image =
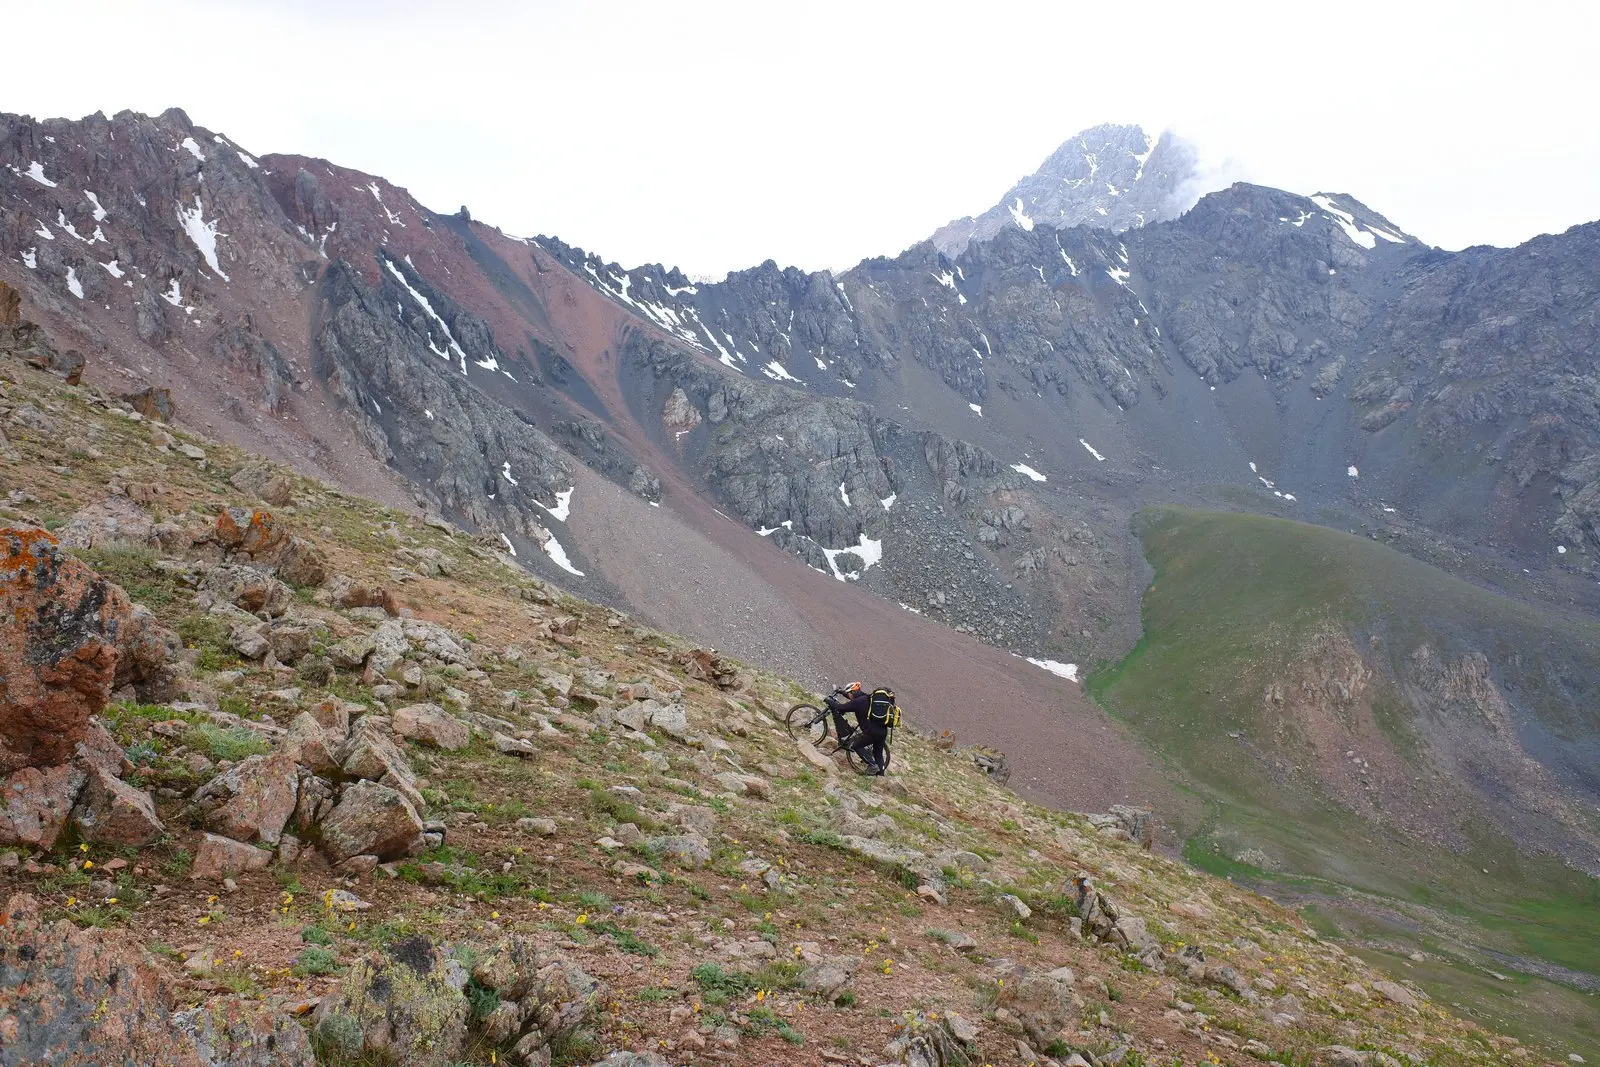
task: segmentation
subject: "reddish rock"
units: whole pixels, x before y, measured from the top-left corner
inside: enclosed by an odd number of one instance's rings
[[[423,824],[412,805],[395,790],[370,781],[360,781],[346,788],[339,802],[323,822],[320,830],[323,849],[335,863],[360,855],[375,855],[381,860],[394,859],[420,851],[422,847]]]
[[[0,775],[25,767],[55,766],[67,762],[85,732],[89,718],[107,703],[118,669],[118,637],[134,626],[132,606],[120,588],[64,554],[51,534],[39,529],[0,528]]]
[[[53,847],[65,824],[85,780],[84,771],[63,765],[44,769],[27,767],[13,773],[0,782],[0,846],[23,845],[47,850]]]
[[[59,543],[65,546],[82,549],[104,547],[117,543],[148,544],[153,538],[154,523],[148,514],[126,496],[113,495],[79,509],[57,535]]]
[[[254,557],[269,556],[283,546],[287,535],[278,525],[270,512],[258,509],[226,508],[221,511],[216,521],[214,534],[216,541],[231,551]]]
[[[190,875],[191,879],[217,881],[246,872],[263,869],[272,858],[272,853],[259,848],[210,833],[202,833],[194,854]]]
[[[242,842],[276,843],[296,805],[298,774],[295,752],[280,749],[272,753],[249,757],[210,781],[195,794],[195,803],[205,812],[204,823],[207,828]]]
[[[124,394],[121,398],[135,410],[149,419],[171,423],[175,414],[175,404],[169,389],[158,387],[149,387],[136,393]]]
[[[91,719],[87,725],[83,738],[75,745],[76,762],[87,767],[101,767],[114,777],[119,777],[123,772],[126,759],[124,750],[103,723],[96,719]]]
[[[276,563],[279,576],[286,582],[299,587],[312,587],[319,586],[328,579],[328,566],[326,557],[314,544],[297,536],[290,536],[277,555]]]
[[[178,694],[173,672],[183,645],[177,634],[161,626],[149,610],[139,605],[133,605],[129,616],[117,633],[118,662],[113,682],[114,691],[131,685],[143,702],[159,702],[173,700]]]
[[[72,813],[72,817],[81,837],[87,841],[116,846],[139,847],[152,843],[164,833],[165,827],[157,815],[151,795],[123,782],[101,767],[90,767],[87,782]]]
[[[381,608],[391,617],[399,616],[400,606],[392,591],[386,587],[361,584],[344,575],[335,575],[329,584],[335,606],[347,609],[352,608],[375,607]]]

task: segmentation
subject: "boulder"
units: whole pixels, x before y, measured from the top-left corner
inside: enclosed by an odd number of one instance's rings
[[[470,742],[471,730],[467,724],[435,704],[426,703],[406,706],[395,710],[392,716],[392,728],[397,735],[447,750],[459,750]]]
[[[860,956],[830,956],[802,971],[798,977],[801,987],[806,991],[832,1000],[843,990],[863,962]]]
[[[286,585],[257,568],[240,564],[222,563],[211,569],[203,578],[202,587],[217,599],[234,605],[252,614],[264,614],[275,618],[284,614],[293,602],[293,593]]]
[[[307,1032],[292,1017],[268,1004],[239,997],[210,997],[198,1007],[172,1014],[171,1021],[174,1029],[192,1040],[204,1064],[220,1067],[315,1067],[316,1062]]]
[[[77,549],[105,548],[115,544],[145,546],[152,541],[154,526],[151,517],[126,496],[113,495],[82,508],[55,534],[61,545]]]
[[[391,590],[385,587],[358,583],[346,575],[335,575],[329,582],[329,590],[334,604],[342,609],[365,608],[380,608],[391,617],[399,616],[400,607],[398,601]]]
[[[146,418],[157,421],[171,423],[175,415],[176,406],[169,389],[161,387],[148,387],[140,391],[121,395],[120,399]]]
[[[175,674],[183,644],[178,635],[160,625],[149,610],[139,605],[133,605],[129,617],[119,628],[116,639],[118,658],[112,684],[113,692],[131,686],[140,700],[147,703],[170,701],[180,695]]]
[[[325,554],[311,542],[298,536],[292,535],[277,555],[276,565],[278,574],[285,582],[298,587],[314,587],[322,585],[328,577],[328,563]]]
[[[404,756],[385,726],[371,716],[364,716],[353,726],[349,737],[339,754],[340,767],[348,775],[380,782],[399,792],[420,811],[423,805],[414,774]]]
[[[1372,988],[1387,1001],[1401,1007],[1410,1008],[1416,1007],[1419,1002],[1417,995],[1399,984],[1392,981],[1383,980],[1372,983]]]
[[[1074,974],[1069,968],[1061,967],[1042,975],[1029,975],[1002,987],[1001,1003],[1017,1016],[1030,1040],[1037,1046],[1047,1046],[1057,1039],[1063,1029],[1077,1030],[1081,1004],[1074,991]]]
[[[542,1051],[574,1034],[589,1019],[595,1004],[604,995],[604,986],[576,965],[561,959],[541,967],[528,994],[521,1002],[526,1024],[525,1034],[513,1049],[527,1063],[539,1062]]]
[[[1205,968],[1204,979],[1206,984],[1227,990],[1247,999],[1254,999],[1255,994],[1246,981],[1233,966],[1222,964],[1210,964]]]
[[[371,635],[357,634],[343,639],[329,648],[328,653],[331,662],[338,668],[352,670],[363,666],[368,656],[374,651],[375,643]]]
[[[294,624],[273,626],[266,634],[266,639],[276,659],[283,664],[292,664],[311,652],[314,642],[314,635],[309,626]]]
[[[382,860],[393,860],[422,850],[423,823],[414,807],[394,789],[369,781],[361,781],[348,786],[321,826],[321,845],[332,861],[338,862],[359,855],[376,855]]]
[[[61,765],[44,769],[29,767],[13,772],[0,782],[0,846],[20,845],[46,850],[52,848],[64,828],[75,801],[86,780],[85,772],[72,767]]]
[[[312,1018],[312,1032],[319,1045],[333,1057],[353,1061],[371,1056],[413,1067],[440,1067],[461,1060],[471,1009],[463,992],[470,976],[461,964],[422,936],[394,942],[385,950],[354,962],[335,992],[322,998]]]
[[[298,775],[296,753],[280,748],[268,754],[250,756],[213,779],[194,794],[194,802],[203,814],[203,823],[209,829],[241,842],[276,843],[296,806]]]
[[[62,552],[53,535],[38,529],[0,528],[0,775],[28,767],[52,767],[67,762],[87,728],[88,719],[106,705],[118,673],[119,640],[134,624],[133,607],[121,589]]]
[[[87,772],[87,782],[72,812],[73,823],[84,841],[123,847],[140,847],[154,843],[166,830],[157,814],[151,794],[124,783],[102,766],[90,766]]]
[[[195,849],[190,874],[191,879],[219,881],[239,874],[264,868],[272,858],[272,852],[210,833],[201,833]]]
[[[696,833],[678,836],[662,836],[646,840],[643,847],[649,852],[684,868],[693,869],[701,867],[710,862],[712,855],[709,845],[705,838]]]
[[[1004,915],[1019,922],[1031,918],[1032,914],[1031,908],[1018,897],[1012,894],[1002,894],[996,899]]]
[[[280,747],[287,757],[300,766],[321,774],[339,769],[339,752],[346,738],[345,731],[325,727],[311,712],[302,712],[292,720]]]
[[[46,923],[36,898],[22,893],[9,899],[0,920],[0,1005],[26,1007],[4,1013],[0,1060],[7,1064],[50,1064],[54,1067],[98,1067],[105,1064],[160,1064],[164,1067],[206,1067],[219,1061],[201,1058],[190,1036],[169,1021],[173,993],[153,960],[130,931],[76,926],[66,919]]]
[[[251,462],[230,475],[230,483],[234,488],[257,498],[274,507],[285,507],[294,503],[294,480],[288,473],[267,463]]]

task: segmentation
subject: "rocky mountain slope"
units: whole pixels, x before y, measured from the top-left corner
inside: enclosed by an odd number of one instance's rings
[[[1573,1045],[1523,1042],[1451,1016],[1411,981],[1376,970],[1275,904],[1152,852],[1149,812],[1127,806],[1092,816],[1034,807],[984,773],[994,756],[902,731],[889,778],[865,779],[781,729],[777,718],[805,687],[673,638],[530,577],[500,541],[376,504],[178,429],[93,386],[68,385],[42,352],[0,356],[0,416],[8,458],[0,520],[5,777],[0,815],[0,1063],[329,1066],[382,1063],[644,1067],[723,1062],[1051,1065],[1311,1063],[1337,1065],[1556,1063]]]
[[[1594,502],[1600,477],[1600,413],[1593,407],[1597,224],[1508,249],[1431,250],[1352,197],[1237,186],[1205,197],[1183,216],[1126,228],[1009,224],[949,255],[930,242],[834,276],[764,265],[701,285],[656,264],[628,269],[554,238],[516,239],[469,216],[432,212],[388,181],[301,156],[255,155],[173,110],[158,117],[0,121],[0,281],[21,296],[5,306],[0,346],[157,414],[414,515],[470,529],[546,580],[733,654],[812,681],[849,676],[892,679],[921,722],[981,738],[1013,755],[1014,787],[1031,799],[1094,809],[1138,798],[1186,833],[1206,826],[1204,802],[1148,748],[1136,715],[1113,721],[1074,682],[1086,667],[1136,647],[1148,571],[1134,516],[1147,505],[1180,502],[1280,516],[1363,534],[1543,611],[1553,603],[1587,618],[1600,608]],[[1511,613],[1506,652],[1452,646],[1451,665],[1483,653],[1490,685],[1534,767],[1475,759],[1475,791],[1550,800],[1543,773],[1593,804],[1595,783],[1570,775],[1558,746],[1534,742],[1543,694],[1583,694],[1600,678],[1567,643],[1513,671],[1514,646],[1542,640]],[[1075,159],[1128,171],[1146,150],[1145,197],[1183,171],[1141,136],[1108,156],[1094,145],[1057,155],[1054,186],[1030,193],[1062,219]],[[1373,661],[1416,724],[1445,714],[1408,665]],[[1376,767],[1379,790],[1404,791],[1407,766]],[[1452,620],[1426,616],[1423,644],[1456,634]],[[1266,635],[1285,620],[1264,613],[1250,622]]]
[[[1030,232],[1036,225],[1055,230],[1084,226],[1117,232],[1180,216],[1205,189],[1200,187],[1195,148],[1168,131],[1153,137],[1139,127],[1107,124],[1085,130],[1062,144],[1035,172],[1018,181],[997,204],[978,216],[958,218],[938,229],[929,240],[941,254],[955,258],[974,244],[986,242],[1003,229],[1014,226]]]

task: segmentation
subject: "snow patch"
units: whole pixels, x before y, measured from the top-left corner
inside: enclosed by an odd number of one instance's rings
[[[503,463],[501,474],[510,485],[515,486],[519,485],[518,481],[513,477],[509,460]]]
[[[250,169],[259,169],[259,163],[253,158],[240,149],[237,153],[241,161]],[[515,554],[513,549],[513,555]]]
[[[433,308],[430,301],[420,292],[412,286],[393,260],[385,259],[385,265],[391,274],[416,301],[424,311],[440,328],[446,337],[449,348],[460,357],[462,375],[466,374],[467,358],[464,351],[455,340],[449,327]],[[435,347],[429,337],[429,348],[448,362],[450,358],[448,354]]]
[[[1079,443],[1098,461],[1104,462],[1105,457],[1083,438],[1079,438]]]
[[[1127,288],[1128,281],[1131,277],[1131,272],[1127,270],[1119,268],[1109,268],[1105,271],[1116,283]]]
[[[46,187],[53,188],[57,188],[57,183],[48,179],[45,175],[42,165],[37,161],[32,161],[29,169],[26,173],[29,178]]]
[[[121,279],[125,273],[120,267],[118,260],[114,259],[111,261],[99,264],[115,278]]]
[[[839,549],[822,549],[834,576],[838,581],[859,580],[860,575],[881,561],[882,553],[882,541],[871,539],[863,531],[856,546]],[[843,554],[851,554],[857,556],[862,562],[861,571],[842,572],[836,561],[837,557]]]
[[[47,225],[41,219],[38,229],[34,231],[35,235],[39,236],[47,240],[54,240],[55,236],[49,229]]]
[[[785,520],[776,526],[769,528],[757,528],[758,535],[764,538],[769,536],[776,532],[779,528],[792,531],[793,524],[792,520]]]
[[[557,502],[554,508],[540,504],[552,517],[558,521],[564,522],[569,518],[571,511],[570,505],[575,491],[575,486],[563,491],[555,493]]]
[[[1347,466],[1347,476],[1351,478],[1359,478],[1359,471],[1358,467],[1354,465]]]
[[[584,573],[573,565],[564,548],[552,533],[542,546],[544,551],[557,566],[576,576],[583,577]]]
[[[203,206],[200,197],[196,194],[193,210],[188,209],[180,203],[177,207],[177,213],[181,226],[200,252],[211,270],[228,283],[231,279],[220,268],[217,257],[216,244],[220,219],[208,223],[203,218]]]
[[[67,270],[66,280],[67,288],[75,297],[81,300],[84,298],[84,291],[82,285],[75,272],[75,268],[69,266]]]
[[[1067,680],[1075,682],[1079,680],[1077,674],[1078,669],[1077,665],[1053,660],[1030,657],[1022,657],[1029,663]]]
[[[981,418],[983,413],[981,405],[974,403],[969,403],[969,409]]]
[[[108,213],[103,206],[95,193],[85,190],[85,196],[93,206],[93,218],[97,223],[102,222],[108,217]]]
[[[880,498],[879,502],[886,512],[891,511],[897,500],[897,494],[892,493],[884,498]]]
[[[178,278],[172,278],[169,290],[165,293],[161,294],[163,299],[173,306],[178,307],[182,306],[182,300],[180,284]]]
[[[1330,198],[1324,195],[1317,195],[1310,198],[1314,203],[1323,208],[1353,242],[1369,250],[1375,247],[1377,239],[1374,234],[1364,229],[1357,224],[1352,214],[1337,207]]]
[[[1558,545],[1556,549],[1558,554],[1566,554],[1567,550],[1566,545]]]
[[[180,143],[180,147],[188,151],[199,161],[204,162],[206,158],[197,142],[191,137],[187,137]]]
[[[31,248],[21,252],[21,261],[30,269],[37,269],[37,263],[36,248]]]
[[[1027,215],[1023,208],[1023,202],[1019,196],[1013,206],[1009,206],[1009,211],[1017,225],[1025,231],[1033,231],[1035,223],[1033,219]]]
[[[780,362],[773,360],[763,366],[763,374],[774,380],[791,382],[802,384],[801,380],[790,374]]]
[[[505,534],[501,533],[500,535],[501,539],[510,555],[514,558],[517,556],[516,549],[510,540]]]
[[[1047,482],[1047,476],[1026,464],[1018,463],[1011,465],[1011,469],[1036,482]]]

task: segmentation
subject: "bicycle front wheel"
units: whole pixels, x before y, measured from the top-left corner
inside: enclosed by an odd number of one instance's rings
[[[797,704],[789,710],[786,716],[786,728],[791,737],[798,741],[802,740],[818,746],[828,735],[828,720],[826,711],[809,704]]]

